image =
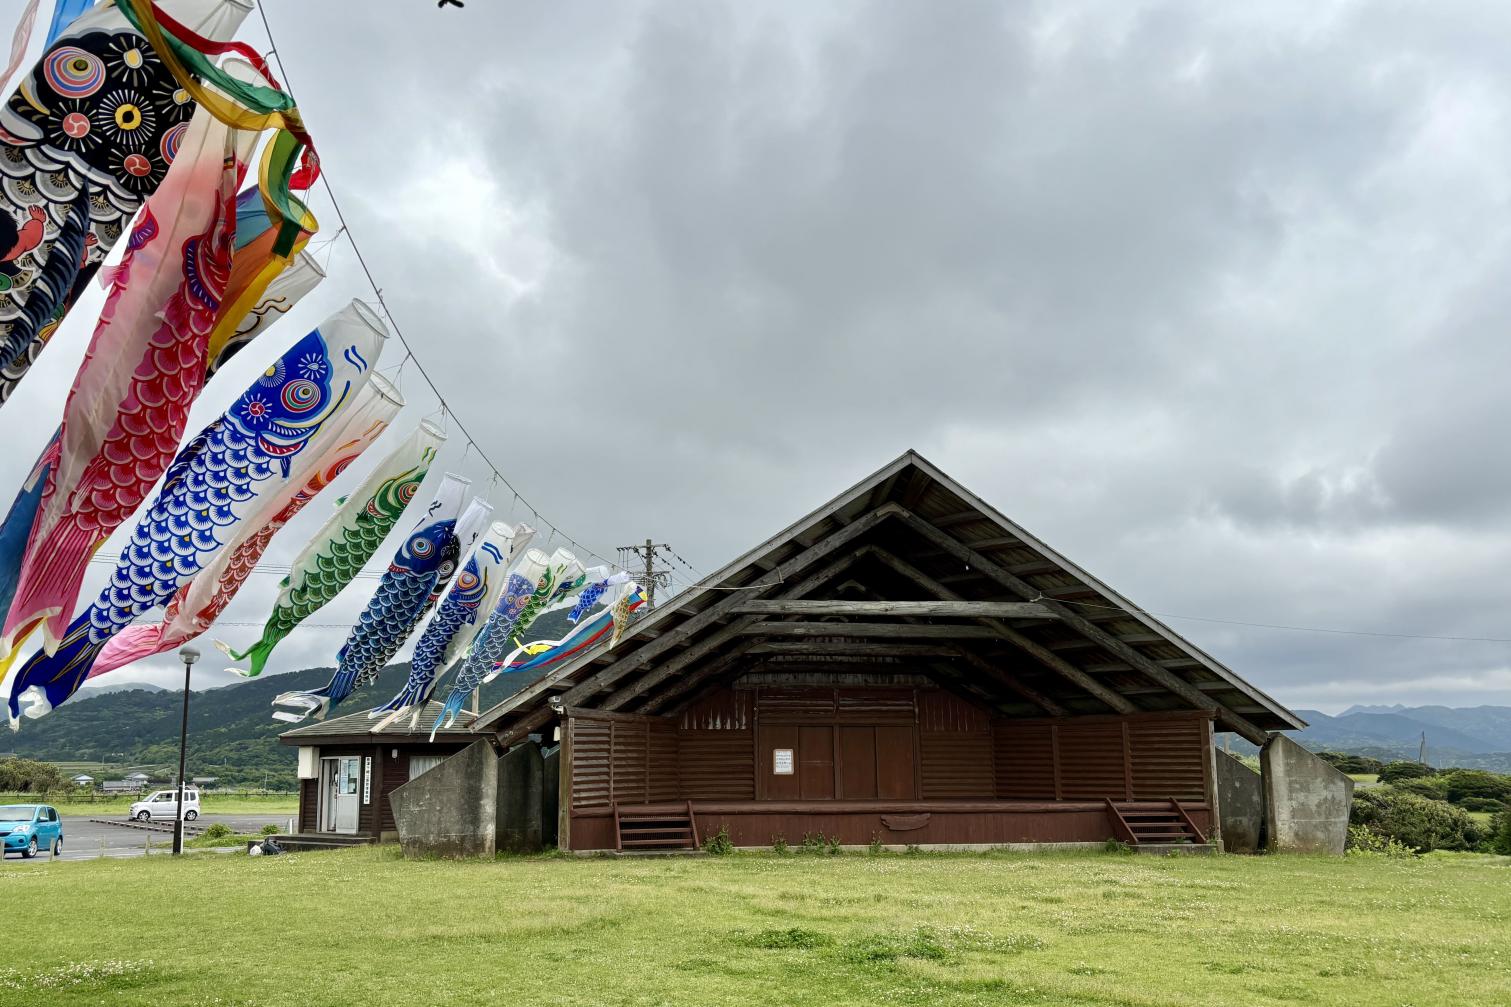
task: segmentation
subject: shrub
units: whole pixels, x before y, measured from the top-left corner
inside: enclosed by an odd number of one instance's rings
[[[1434,775],[1436,770],[1421,763],[1406,761],[1397,761],[1384,765],[1379,773],[1379,779],[1381,783],[1393,784],[1405,780]]]
[[[1499,812],[1507,807],[1507,802],[1486,797],[1465,797],[1455,803],[1464,810],[1468,812]]]
[[[1463,810],[1441,801],[1433,800],[1392,787],[1380,787],[1356,792],[1351,811],[1351,824],[1368,827],[1373,832],[1419,850],[1473,850],[1481,843],[1481,829]]]
[[[266,836],[274,835],[278,834],[280,830],[278,826],[273,824],[267,824],[260,829],[260,834]]]
[[[228,826],[223,823],[213,823],[206,828],[202,835],[206,838],[214,839],[218,839],[233,835],[233,830]]]
[[[1385,765],[1379,760],[1364,756],[1337,752],[1318,752],[1317,757],[1331,764],[1341,772],[1348,774],[1379,774]]]
[[[790,853],[790,847],[784,835],[779,834],[774,836],[772,844],[774,852],[779,855],[786,855]]]
[[[51,764],[30,759],[12,757],[0,759],[0,793],[37,794],[70,790],[71,784],[60,770]]]
[[[1491,851],[1499,854],[1511,856],[1511,808],[1499,813],[1492,818],[1488,840],[1488,845]]]
[[[1347,854],[1351,856],[1382,856],[1392,858],[1409,858],[1417,855],[1419,851],[1375,830],[1368,825],[1350,825],[1348,829]]]
[[[727,855],[733,852],[734,848],[725,826],[721,825],[719,831],[706,839],[703,844],[703,849],[707,854],[720,856]]]

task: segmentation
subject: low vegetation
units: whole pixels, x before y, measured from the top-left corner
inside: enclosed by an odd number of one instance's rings
[[[1381,843],[1392,843],[1417,852],[1436,850],[1482,851],[1511,854],[1511,776],[1475,769],[1436,769],[1416,762],[1397,762],[1379,765],[1379,786],[1356,789],[1351,816],[1350,848],[1361,850],[1373,850]],[[1375,761],[1359,757],[1326,753],[1329,761],[1344,772]]]
[[[271,1003],[437,1005],[507,1002],[585,1005],[916,1004],[1012,1004],[1145,1007],[1172,1005],[1411,1005],[1419,1007],[1501,1003],[1510,982],[1511,860],[1468,854],[1392,857],[1169,857],[1081,854],[779,856],[771,853],[671,859],[508,858],[495,861],[402,861],[391,847],[253,858],[234,855],[7,865],[0,878],[8,931],[46,936],[10,942],[0,970],[0,1004],[246,1005]],[[164,890],[198,911],[163,911]]]

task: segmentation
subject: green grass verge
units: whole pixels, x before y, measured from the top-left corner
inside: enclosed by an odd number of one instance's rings
[[[1379,778],[1378,774],[1368,773],[1355,773],[1353,774],[1346,774],[1357,783],[1374,784],[1378,783]]]
[[[10,942],[0,973],[0,1003],[468,1005],[504,1002],[562,1005],[1015,1004],[1145,1007],[1176,1005],[1457,1005],[1501,1003],[1511,983],[1511,859],[1461,855],[1404,860],[1291,857],[1147,857],[1120,855],[735,856],[697,859],[520,858],[473,862],[405,861],[390,847],[254,858],[234,855],[5,865],[0,882],[8,932],[39,936]],[[164,910],[163,892],[192,911]]]

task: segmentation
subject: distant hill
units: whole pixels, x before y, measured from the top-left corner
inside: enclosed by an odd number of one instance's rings
[[[72,700],[76,702],[111,694],[128,691],[165,692],[164,687],[149,683],[139,682],[123,682],[121,683],[109,683],[96,686],[83,686]]]
[[[1485,706],[1455,709],[1446,706],[1354,705],[1335,717],[1312,710],[1296,711],[1310,726],[1290,736],[1312,751],[1338,751],[1390,761],[1400,759],[1416,760],[1425,733],[1428,762],[1436,766],[1455,766],[1511,772],[1511,707]],[[1230,743],[1234,751],[1249,752],[1254,748],[1235,739]]]
[[[329,680],[332,668],[314,668],[296,672],[264,676],[218,688],[191,692],[188,744],[189,774],[218,777],[222,785],[262,785],[266,772],[270,783],[293,787],[297,759],[296,749],[279,744],[276,736],[293,726],[271,719],[273,697],[285,691],[318,687]],[[182,693],[173,690],[130,688],[68,702],[39,720],[23,722],[20,732],[9,736],[7,747],[19,756],[55,762],[103,761],[143,765],[177,763]],[[354,712],[382,704],[398,690],[410,671],[406,663],[388,666],[375,683],[357,691],[336,709],[336,714]],[[481,691],[484,709],[534,680],[535,676],[503,675]],[[449,678],[439,691],[443,696]]]

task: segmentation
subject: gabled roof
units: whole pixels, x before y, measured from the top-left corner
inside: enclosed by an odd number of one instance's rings
[[[551,705],[646,713],[674,713],[703,690],[757,667],[798,669],[821,661],[831,668],[924,672],[950,687],[976,695],[1010,716],[1057,716],[1178,709],[1211,709],[1219,727],[1261,741],[1266,731],[1305,727],[1302,719],[978,498],[911,450],[637,622],[611,652],[605,643],[560,666],[479,716],[472,729],[493,731],[508,745],[552,719]],[[833,629],[770,611],[776,599],[1005,602],[1034,603],[1001,611],[1027,618],[868,618],[865,626],[836,615]],[[903,633],[932,641],[928,644],[892,642]]]
[[[278,735],[282,743],[293,745],[313,745],[319,743],[368,743],[379,741],[427,742],[432,728],[443,708],[443,703],[432,700],[424,708],[414,731],[409,730],[411,715],[406,715],[378,730],[384,719],[370,719],[366,710],[291,729]],[[474,741],[477,736],[468,730],[476,715],[465,711],[458,714],[456,722],[448,729],[437,732],[435,740],[443,742]]]

